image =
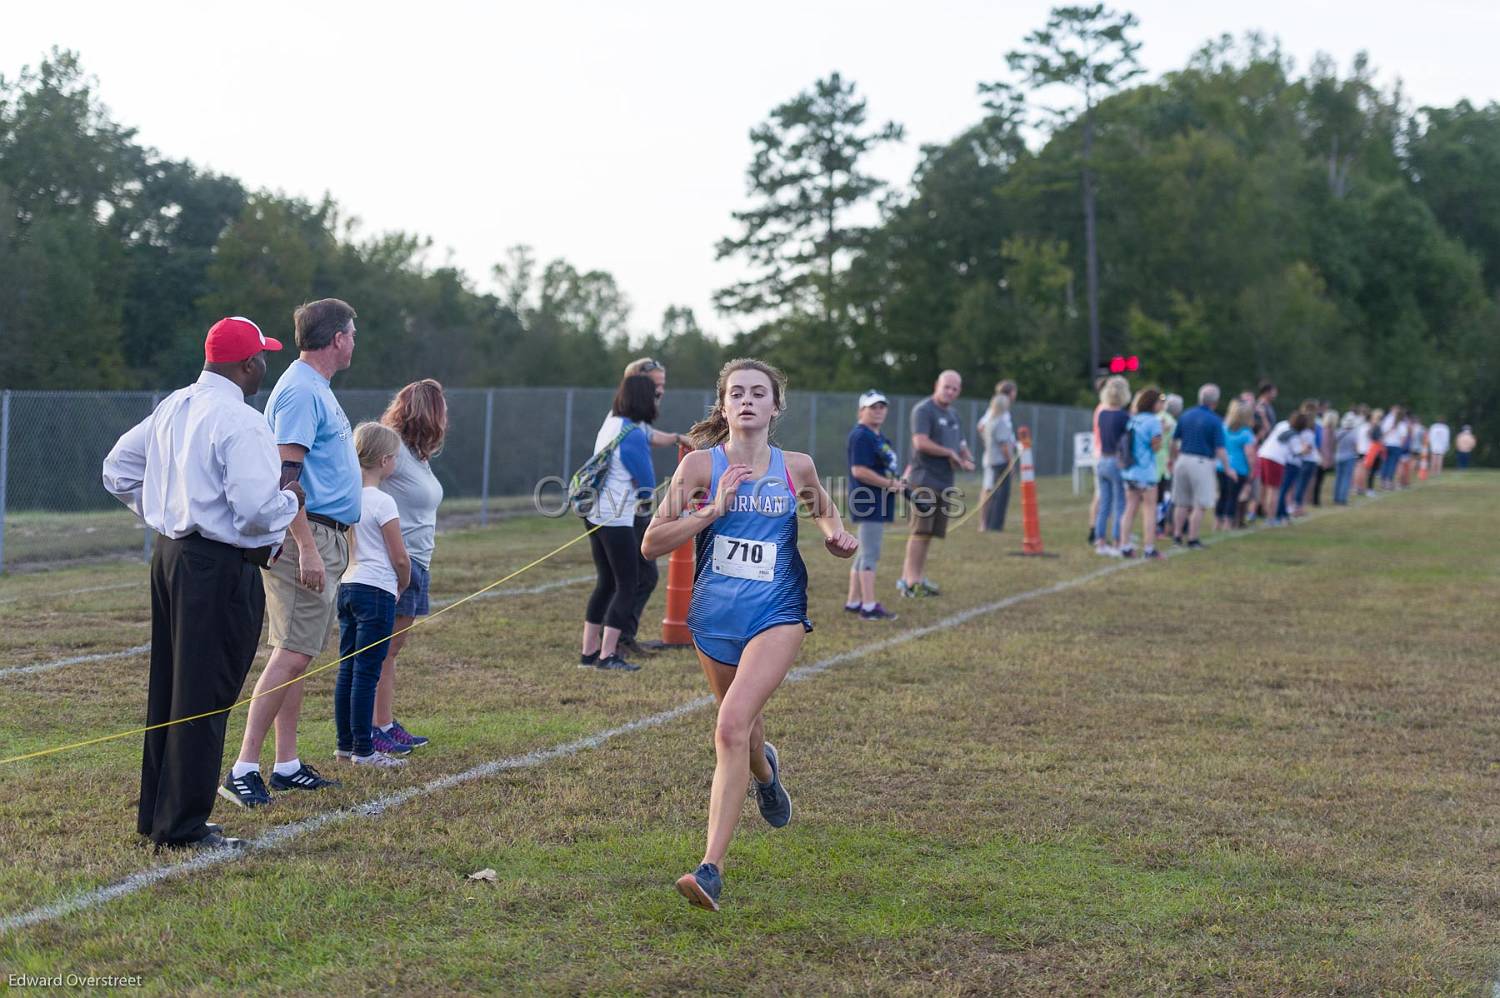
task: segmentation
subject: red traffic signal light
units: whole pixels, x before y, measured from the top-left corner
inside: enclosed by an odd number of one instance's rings
[[[1137,355],[1130,355],[1124,359],[1125,370],[1132,372],[1138,371],[1140,366],[1140,362]]]
[[[1123,356],[1117,355],[1111,358],[1109,364],[1109,369],[1112,374],[1122,374],[1126,369],[1126,361]]]

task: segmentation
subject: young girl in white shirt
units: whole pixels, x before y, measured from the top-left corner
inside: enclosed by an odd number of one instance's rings
[[[355,428],[354,441],[363,477],[361,518],[355,526],[350,563],[342,579],[338,596],[341,660],[334,689],[334,710],[337,742],[336,759],[358,764],[392,768],[406,764],[395,752],[375,751],[372,741],[372,721],[376,690],[394,626],[397,595],[409,585],[411,563],[403,540],[395,501],[377,486],[394,472],[401,439],[394,429],[368,421]]]

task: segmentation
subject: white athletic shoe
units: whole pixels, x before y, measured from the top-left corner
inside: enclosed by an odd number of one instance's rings
[[[399,768],[407,765],[407,760],[374,750],[369,756],[351,755],[349,761],[355,766],[371,766],[379,768]]]
[[[1116,558],[1123,557],[1121,550],[1115,547],[1107,545],[1101,545],[1096,547],[1096,553],[1101,556]]]

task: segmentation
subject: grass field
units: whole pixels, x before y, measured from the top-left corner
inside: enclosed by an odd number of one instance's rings
[[[659,716],[706,693],[690,653],[663,653],[630,676],[574,668],[585,585],[469,602],[416,631],[399,671],[399,715],[435,743],[402,772],[347,772],[341,790],[290,797],[253,813],[223,806],[215,818],[263,846],[241,859],[185,869],[140,847],[133,832],[140,741],[135,737],[0,769],[0,909],[12,918],[154,869],[179,873],[102,903],[0,933],[0,970],[11,973],[140,975],[151,991],[407,992],[1100,993],[1487,993],[1500,966],[1500,696],[1494,676],[1500,592],[1500,475],[1470,472],[1281,529],[1250,532],[1156,565],[1106,563],[1082,546],[1082,505],[1060,480],[1042,482],[1043,534],[1055,559],[1009,558],[1020,537],[964,533],[943,543],[930,565],[943,597],[899,603],[894,624],[859,623],[839,611],[848,570],[804,538],[816,624],[800,661],[829,667],[781,689],[766,716],[797,811],[791,826],[773,832],[749,805],[726,867],[722,914],[688,908],[671,884],[699,860],[712,764],[711,709]],[[142,565],[108,564],[0,579],[0,669],[139,645],[148,615]],[[139,725],[145,707],[143,654],[0,677],[0,756]],[[576,534],[571,521],[511,520],[442,537],[433,571],[436,595],[461,596]],[[310,680],[301,756],[332,771],[331,673]],[[510,585],[563,582],[588,571],[582,543]],[[428,782],[496,760],[511,763],[445,788]],[[902,541],[888,540],[881,580],[894,578]],[[593,744],[587,737],[644,718],[652,723]],[[1025,599],[954,622],[952,616],[1011,596]],[[929,624],[934,629],[909,641],[871,646]],[[465,879],[486,866],[499,874],[494,884]],[[230,720],[231,752],[244,719]],[[548,759],[525,754],[570,745]]]

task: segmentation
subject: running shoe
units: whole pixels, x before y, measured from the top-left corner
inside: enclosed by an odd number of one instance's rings
[[[1200,539],[1195,538],[1187,542],[1187,549],[1194,550],[1201,549],[1205,546]]]
[[[1094,545],[1096,541],[1096,530],[1092,525],[1088,532],[1088,538],[1087,543],[1090,545]]]
[[[322,777],[312,766],[303,762],[298,771],[286,776],[274,772],[269,782],[270,788],[281,791],[298,790],[319,790],[324,788],[341,786],[340,782]]]
[[[399,743],[410,747],[414,749],[422,747],[430,743],[430,738],[410,733],[398,720],[393,718],[391,728],[388,733]]]
[[[721,873],[715,865],[703,862],[695,871],[684,875],[676,881],[677,890],[693,905],[715,912],[719,911],[718,899],[722,891],[723,883]]]
[[[1120,549],[1107,545],[1101,545],[1095,548],[1097,555],[1115,558],[1122,557],[1122,553]]]
[[[580,654],[578,665],[579,668],[591,669],[597,668],[600,656],[598,651],[588,655]]]
[[[916,598],[919,594],[917,589],[907,584],[904,579],[898,578],[897,583],[897,591],[900,596],[906,598]]]
[[[217,791],[221,797],[241,807],[252,808],[269,804],[272,800],[258,769],[238,778],[233,777],[231,772]]]
[[[861,613],[861,604],[857,603],[851,605],[846,603],[844,606],[844,611],[853,614],[857,614]]]
[[[377,752],[382,752],[386,754],[401,756],[409,754],[412,750],[412,746],[402,743],[390,732],[386,732],[372,726],[371,732],[373,749]]]
[[[624,671],[631,672],[640,670],[640,666],[630,663],[617,654],[599,660],[596,669],[607,671]]]
[[[1135,557],[1135,551],[1133,546],[1126,546],[1119,549],[1120,558],[1130,559]]]
[[[349,761],[355,766],[368,766],[378,768],[399,768],[407,765],[407,760],[376,750],[365,756],[351,755]]]
[[[870,610],[860,609],[860,620],[874,621],[885,620],[893,620],[897,619],[897,615],[889,612],[878,601]]]
[[[354,753],[348,750],[336,749],[334,756],[335,762],[348,762]]]
[[[920,595],[929,596],[939,596],[941,592],[940,588],[925,577],[916,585]]]
[[[780,828],[788,824],[792,816],[792,803],[780,780],[779,771],[779,758],[776,750],[770,742],[764,742],[764,754],[773,774],[770,783],[762,784],[752,777],[753,789],[762,816],[773,828]]]
[[[1165,554],[1153,548],[1147,548],[1142,555],[1142,559],[1148,561],[1161,561],[1166,559]]]

